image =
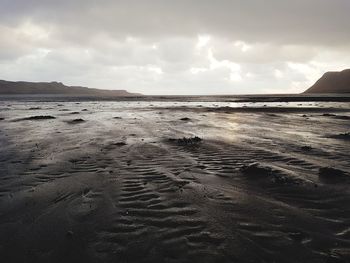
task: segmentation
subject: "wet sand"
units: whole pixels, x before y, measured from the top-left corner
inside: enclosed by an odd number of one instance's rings
[[[349,103],[304,102],[298,105],[283,102],[241,105],[234,107],[215,103],[101,102],[54,102],[0,101],[0,262],[350,262],[350,179]]]

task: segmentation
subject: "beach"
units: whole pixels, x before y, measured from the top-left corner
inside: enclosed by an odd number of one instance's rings
[[[314,262],[350,262],[350,105],[349,101],[328,101],[242,100],[238,101],[182,98],[174,100],[108,101],[76,100],[0,100],[0,253],[2,262]]]

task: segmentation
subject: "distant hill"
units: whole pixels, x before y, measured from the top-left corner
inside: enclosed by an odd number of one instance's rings
[[[79,96],[136,96],[141,94],[134,93],[130,93],[125,90],[110,90],[94,89],[85,87],[75,86],[67,86],[59,82],[26,82],[22,81],[16,82],[0,80],[0,95],[56,95]]]
[[[305,93],[350,93],[350,69],[347,69],[340,72],[328,72],[323,75],[316,83],[304,92]]]

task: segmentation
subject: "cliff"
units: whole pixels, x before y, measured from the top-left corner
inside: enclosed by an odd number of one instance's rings
[[[350,93],[350,69],[347,69],[340,72],[328,72],[323,75],[320,79],[316,81],[317,82],[303,93]]]

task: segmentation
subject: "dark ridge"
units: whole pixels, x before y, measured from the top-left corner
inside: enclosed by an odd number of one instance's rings
[[[56,117],[48,115],[39,115],[37,116],[33,116],[17,119],[15,121],[33,120],[43,120],[56,119]]]
[[[350,116],[341,115],[337,115],[333,118],[344,120],[349,120],[350,118]]]
[[[118,97],[138,96],[142,94],[130,93],[125,90],[108,90],[96,89],[78,86],[67,86],[59,82],[26,82],[22,81],[16,82],[10,81],[0,80],[0,94],[3,95],[58,95],[81,96],[95,96]]]
[[[350,140],[350,132],[345,132],[347,133],[343,133],[332,135],[330,135],[329,138],[339,139],[346,140]]]
[[[30,107],[29,110],[41,110],[41,107]]]
[[[113,145],[120,146],[124,146],[128,144],[124,142],[115,142],[117,143],[113,143]]]
[[[323,167],[319,169],[319,178],[324,181],[327,182],[336,182],[341,180],[342,181],[349,178],[348,177],[347,174],[343,171],[335,168],[329,167]]]
[[[327,113],[323,113],[325,114],[321,114],[323,115],[321,116],[332,117],[336,119],[349,120],[350,118],[350,116],[343,115],[339,115]]]
[[[68,123],[73,124],[75,124],[85,122],[85,120],[80,118],[79,119],[75,119],[68,121]]]

